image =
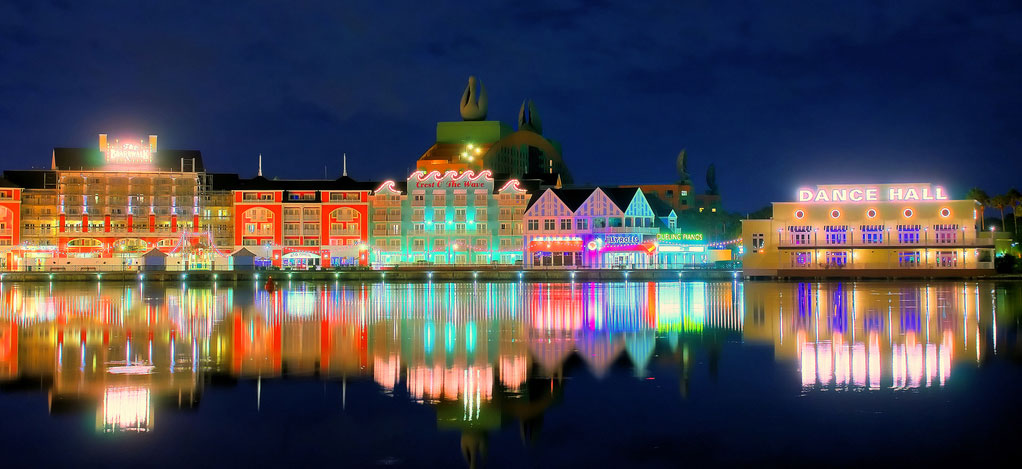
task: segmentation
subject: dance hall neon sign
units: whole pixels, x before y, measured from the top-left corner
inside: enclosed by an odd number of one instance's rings
[[[949,200],[944,187],[927,184],[882,184],[880,185],[819,185],[814,188],[799,188],[798,193],[798,201],[808,203],[822,203],[845,202],[855,203],[866,202],[878,202],[931,201]]]

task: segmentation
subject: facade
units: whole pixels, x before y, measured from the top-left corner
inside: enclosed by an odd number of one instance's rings
[[[746,276],[895,276],[900,275],[923,276],[984,274],[993,272],[993,238],[978,232],[976,224],[979,204],[972,200],[951,200],[943,187],[927,184],[880,184],[876,185],[824,185],[799,190],[797,201],[773,203],[773,218],[765,220],[743,220],[742,241],[744,249],[743,265]]]
[[[333,180],[271,180],[258,176],[247,180],[240,180],[233,185],[232,194],[235,214],[233,246],[246,248],[259,256],[271,260],[272,266],[303,269],[359,265],[368,266],[368,240],[370,184],[358,182],[346,176]]]
[[[533,199],[525,213],[525,266],[530,267],[592,268],[646,268],[656,265],[656,236],[659,230],[655,225],[656,216],[641,190],[634,188],[595,188],[591,189],[547,189]]]
[[[472,171],[458,172],[416,171],[403,183],[388,181],[381,183],[372,194],[370,253],[373,264],[378,266],[408,264],[500,264],[513,265],[522,263],[522,218],[528,199],[528,192],[517,179],[495,180],[488,170],[477,173]]]
[[[100,134],[98,148],[54,148],[50,170],[6,171],[4,175],[7,182],[20,187],[20,239],[11,239],[6,257],[8,269],[45,267],[58,268],[71,262],[58,259],[98,259],[89,263],[109,269],[138,267],[135,258],[154,247],[166,252],[179,252],[183,261],[200,266],[210,266],[215,256],[214,236],[227,237],[224,229],[231,214],[223,211],[209,212],[202,209],[208,200],[219,200],[209,190],[200,152],[192,150],[166,150],[158,148],[156,134],[141,140],[108,138],[106,134]]]
[[[21,189],[8,181],[0,178],[0,269],[6,269],[9,265],[16,266],[18,262],[17,254],[12,252],[13,247],[20,243]]]

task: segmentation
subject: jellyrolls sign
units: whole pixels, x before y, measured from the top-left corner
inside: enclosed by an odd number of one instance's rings
[[[597,236],[588,244],[594,246],[596,250],[620,251],[642,251],[650,253],[656,250],[655,238],[652,235],[647,237],[640,234],[629,233],[631,234],[609,234]]]
[[[798,193],[798,201],[806,203],[822,203],[845,202],[855,203],[878,202],[933,201],[948,200],[947,192],[943,187],[930,184],[880,184],[876,185],[819,185],[814,188],[799,188]]]
[[[621,246],[641,244],[643,240],[642,235],[636,234],[609,234],[604,236],[604,246]]]

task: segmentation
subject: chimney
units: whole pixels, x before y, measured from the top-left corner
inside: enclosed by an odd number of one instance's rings
[[[108,148],[107,138],[107,134],[103,133],[102,133],[100,134],[99,135],[99,150],[102,152],[106,152]]]
[[[148,135],[150,151],[154,152],[158,151],[157,140],[157,135]]]

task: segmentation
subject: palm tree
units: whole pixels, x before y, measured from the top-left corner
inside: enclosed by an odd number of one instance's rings
[[[990,201],[990,205],[999,209],[1002,223],[1001,229],[1003,232],[1005,225],[1004,220],[1004,208],[1011,205],[1010,197],[1006,194],[1003,194],[992,197]]]
[[[981,231],[985,229],[985,222],[984,209],[990,205],[991,198],[986,192],[979,188],[973,187],[975,188],[970,189],[966,196],[966,199],[974,200],[980,204],[980,213]]]
[[[1019,210],[1022,206],[1022,193],[1017,188],[1013,188],[1008,191],[1007,195],[1009,199],[1009,204],[1012,208],[1013,222],[1013,231],[1017,238],[1019,234],[1018,228]]]

